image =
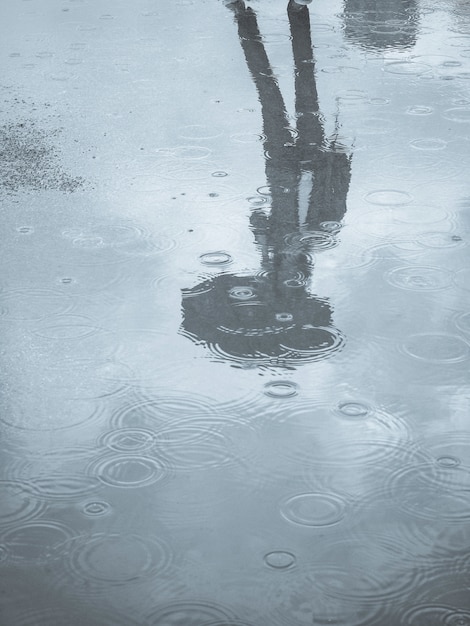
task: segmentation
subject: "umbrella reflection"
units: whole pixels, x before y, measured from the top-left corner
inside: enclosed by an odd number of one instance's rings
[[[225,3],[233,13],[247,65],[257,90],[262,110],[267,186],[259,188],[260,206],[254,206],[250,218],[250,226],[261,254],[261,269],[255,272],[239,274],[221,273],[183,292],[183,321],[181,331],[195,341],[205,345],[222,358],[240,362],[252,361],[283,365],[293,365],[326,357],[341,349],[343,337],[333,324],[332,311],[329,301],[309,292],[309,282],[314,264],[314,255],[338,244],[337,237],[346,208],[346,200],[351,174],[351,156],[339,140],[338,127],[333,137],[327,137],[319,108],[307,2],[289,2],[288,9],[295,69],[295,101],[297,124],[295,130],[290,126],[284,101],[264,47],[255,12],[240,1]]]

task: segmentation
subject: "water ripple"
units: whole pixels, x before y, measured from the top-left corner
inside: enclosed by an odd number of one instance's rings
[[[234,339],[229,351],[223,347],[228,341],[219,342],[208,341],[207,346],[214,355],[225,362],[237,364],[242,367],[247,364],[255,364],[271,368],[295,366],[318,361],[334,356],[344,348],[345,338],[339,330],[333,327],[325,327],[305,325],[300,328],[278,327],[270,327],[247,329],[242,328],[234,330],[223,327],[218,329],[226,335],[233,335]],[[255,338],[259,336],[264,346],[263,337],[283,333],[276,350],[280,354],[270,354],[272,347],[268,345],[269,351],[262,348],[254,349]],[[250,352],[245,351],[235,352],[235,345],[240,350],[239,342],[235,342],[236,336],[254,338],[250,343]]]
[[[454,281],[457,286],[465,290],[470,291],[470,268],[462,268],[456,272]]]
[[[429,137],[431,138],[413,140],[410,142],[410,146],[418,150],[429,151],[435,151],[442,150],[446,148],[449,142],[439,138],[435,138]]]
[[[333,327],[304,327],[291,333],[288,332],[280,345],[282,350],[280,359],[292,364],[299,364],[318,361],[334,356],[344,348],[345,338],[341,331]]]
[[[228,510],[232,507],[236,493],[242,489],[242,484],[234,482],[234,474],[232,466],[219,466],[216,470],[210,466],[203,466],[194,471],[175,471],[172,475],[172,482],[169,489],[159,489],[155,512],[156,519],[168,528],[181,530],[185,533],[193,533],[195,528],[203,529],[211,526],[222,511]]]
[[[71,612],[71,608],[61,608],[54,606],[14,611],[14,622],[15,626],[64,626],[64,624],[70,624]],[[83,620],[82,623],[88,626],[139,626],[137,622],[127,616],[123,615],[110,614],[109,610],[106,614],[100,614],[89,607],[87,607],[83,613],[75,607],[72,609],[73,619],[78,618]]]
[[[66,398],[72,399],[93,400],[118,394],[125,388],[125,381],[129,380],[133,374],[129,367],[113,359],[98,361],[91,359],[78,359],[58,360],[53,367],[45,368],[50,383],[54,388],[56,394]]]
[[[202,146],[194,146],[188,145],[186,146],[178,146],[172,149],[172,153],[175,157],[188,160],[197,160],[205,158],[211,154],[212,150],[206,147]]]
[[[470,123],[470,107],[455,107],[446,110],[443,114],[444,119],[460,123]]]
[[[264,389],[264,393],[269,396],[275,398],[289,398],[298,395],[298,389],[297,384],[291,381],[286,381],[276,380],[265,384]]]
[[[0,499],[1,503],[0,514],[0,526],[16,525],[20,522],[28,521],[40,516],[46,507],[46,503],[37,497],[33,485],[28,482],[16,480],[0,480]]]
[[[126,191],[130,191],[134,195],[140,192],[154,194],[161,191],[161,179],[158,174],[154,173],[147,173],[135,174],[131,176],[125,177],[118,183],[119,187]]]
[[[140,626],[129,616],[112,614],[108,611],[105,615],[99,612],[95,612],[91,607],[87,607],[83,613],[75,607],[71,608],[60,608],[56,606],[47,606],[45,607],[30,609],[19,609],[14,611],[14,622],[15,626],[64,626],[64,624],[70,624],[71,610],[73,614],[73,619],[77,618],[83,620],[81,623],[91,626]]]
[[[413,106],[409,106],[406,110],[406,113],[410,115],[426,116],[432,114],[434,110],[433,107],[426,105],[411,105]]]
[[[67,446],[65,442],[62,438],[57,438],[54,448],[50,436],[46,434],[43,438],[39,438],[34,442],[34,446],[28,447],[28,455],[21,454],[24,449],[24,444],[20,443],[16,446],[12,440],[11,443],[15,456],[14,470],[17,476],[32,478],[36,478],[44,474],[48,476],[64,470],[65,467],[72,464],[74,468],[82,468],[84,464],[90,460],[94,452],[93,448],[87,445],[83,446],[79,445]],[[23,441],[20,438],[18,442]]]
[[[455,431],[443,433],[423,439],[422,442],[423,447],[435,458],[438,463],[444,466],[456,466],[461,465],[470,469],[470,434],[466,431]]]
[[[405,340],[401,347],[404,353],[411,357],[431,364],[456,363],[466,360],[470,355],[470,345],[458,336],[445,333],[421,333],[412,335]]]
[[[251,287],[247,286],[238,286],[231,288],[228,292],[229,297],[239,301],[245,301],[256,297],[256,293]]]
[[[161,460],[148,456],[127,454],[115,455],[105,454],[105,455],[93,461],[88,468],[88,473],[92,479],[97,479],[106,485],[114,487],[125,488],[138,488],[145,487],[160,481],[166,478],[168,474],[168,467],[163,464]]]
[[[221,136],[223,132],[219,129],[209,125],[196,124],[184,126],[179,129],[179,134],[181,138],[188,139],[200,140],[206,139],[210,139]]]
[[[288,498],[281,503],[281,514],[286,520],[302,526],[313,527],[319,527],[330,526],[339,523],[346,516],[348,503],[340,495],[333,493],[302,493]]]
[[[365,200],[370,203],[382,206],[399,206],[411,203],[413,198],[408,192],[395,189],[381,189],[370,192],[365,195]]]
[[[462,312],[457,314],[454,320],[455,325],[457,329],[465,333],[470,333],[470,312]]]
[[[271,185],[264,185],[257,188],[257,192],[263,196],[270,198],[273,194],[288,193],[289,189],[286,187],[279,185],[269,184]]]
[[[431,70],[431,65],[425,63],[409,60],[407,61],[390,61],[385,64],[384,69],[388,73],[411,76],[419,76],[428,72]]]
[[[414,224],[422,227],[423,224],[434,224],[445,220],[449,221],[450,217],[449,212],[443,208],[438,206],[426,205],[428,206],[412,204],[411,206],[395,207],[391,209],[393,219],[400,223],[407,225]]]
[[[232,261],[231,255],[224,251],[216,251],[212,252],[208,252],[203,254],[199,257],[200,262],[205,265],[210,266],[224,266],[229,265]]]
[[[294,249],[305,250],[303,249],[313,250],[314,252],[318,252],[334,248],[340,244],[338,240],[331,231],[323,230],[317,231],[304,231],[301,233],[294,233],[286,236],[285,240],[288,246],[290,246]]]
[[[75,533],[72,529],[59,522],[41,519],[17,525],[3,534],[2,540],[8,549],[9,559],[12,561],[24,564],[36,564],[48,562],[52,552],[57,549],[65,541],[71,539]]]
[[[247,132],[241,132],[239,133],[235,133],[230,136],[231,140],[237,143],[245,144],[250,143],[258,143],[258,142],[262,143],[266,141],[266,136],[262,134],[253,133]]]
[[[100,437],[97,444],[103,445],[115,451],[125,453],[134,453],[143,451],[152,447],[155,442],[155,436],[153,432],[149,430],[140,428],[124,428],[113,430]]]
[[[425,266],[405,266],[396,268],[386,273],[386,280],[392,285],[400,288],[415,291],[425,291],[445,289],[452,284],[452,273],[445,269],[437,267]]]
[[[161,626],[165,625],[180,626],[196,626],[218,624],[218,623],[230,625],[236,618],[235,614],[225,607],[211,602],[195,601],[181,601],[168,604],[150,613],[146,619],[146,623],[150,626]]]
[[[122,263],[132,258],[146,258],[158,254],[166,253],[176,246],[175,241],[163,234],[155,235],[138,227],[125,224],[104,224],[91,227],[66,229],[62,233],[62,238],[71,245],[65,259],[65,263],[76,266],[98,266]]]
[[[405,159],[402,150],[386,155],[384,158],[387,164],[386,176],[404,181],[409,181],[415,184],[417,176],[424,177],[431,182],[434,180],[447,179],[453,177],[462,170],[462,166],[453,160],[431,152],[418,152],[413,150],[409,150]]]
[[[81,507],[81,511],[85,516],[89,517],[93,517],[102,516],[108,514],[111,510],[110,504],[104,501],[92,501],[86,503]]]
[[[401,509],[412,515],[423,519],[436,520],[458,523],[467,523],[470,519],[470,469],[455,465],[425,463],[417,466],[405,466],[391,476],[389,484],[390,495]]]
[[[143,229],[133,224],[116,224],[105,223],[101,224],[96,224],[82,228],[69,228],[62,231],[62,236],[66,239],[77,242],[82,241],[86,247],[103,247],[101,246],[119,247],[144,237],[146,233]]]
[[[386,239],[388,243],[395,238],[401,237],[408,239],[411,234],[418,236],[422,231],[423,225],[429,225],[438,223],[448,219],[448,213],[440,207],[408,205],[406,206],[390,206],[361,213],[353,226],[361,231],[379,238]]]
[[[334,566],[318,568],[317,572],[317,584],[321,591],[330,597],[359,603],[370,604],[375,606],[398,599],[402,600],[406,593],[412,589],[414,582],[414,576],[409,572],[404,572],[398,567],[393,568],[393,572],[371,570],[354,563],[351,567]]]
[[[336,409],[338,413],[341,417],[351,418],[355,420],[358,419],[363,419],[371,416],[373,409],[369,404],[363,401],[355,400],[349,400],[347,401],[343,401],[338,404]]]
[[[434,249],[442,249],[462,247],[467,244],[465,241],[460,235],[449,232],[425,232],[418,235],[417,242],[424,247]]]
[[[233,461],[223,436],[218,432],[199,428],[195,426],[183,426],[167,429],[158,433],[157,438],[157,449],[159,453],[159,458],[170,464],[173,469],[190,471],[199,469],[222,466]]]
[[[4,411],[0,417],[0,421],[18,430],[36,432],[34,431],[47,432],[74,429],[87,426],[94,422],[99,421],[103,414],[103,407],[90,400],[75,400],[71,403],[70,398],[47,396],[31,396],[26,393],[22,397],[13,399],[9,411]]]
[[[16,228],[17,232],[23,235],[29,235],[33,233],[34,232],[34,228],[29,226],[21,226]]]
[[[23,321],[39,321],[57,315],[68,313],[73,305],[73,301],[70,295],[57,291],[45,289],[33,288],[25,288],[2,292],[2,309],[0,309],[0,320]]]
[[[269,208],[264,206],[269,203],[271,201],[271,197],[267,194],[262,194],[264,195],[246,197],[248,198],[245,199],[250,203],[251,207],[262,207],[266,209],[268,209]],[[284,188],[280,189],[284,190]],[[262,189],[264,188],[259,188]],[[287,189],[286,192],[288,191]]]
[[[431,624],[434,626],[470,626],[470,611],[455,609],[449,606],[445,606],[438,604],[422,604],[407,610],[402,617],[402,623],[408,626],[428,626]]]
[[[388,242],[373,246],[368,250],[375,262],[384,261],[398,261],[414,261],[423,257],[423,248],[415,241],[404,238],[396,238]]]
[[[231,620],[223,619],[218,619],[218,620],[205,624],[205,626],[257,626],[252,622],[248,622],[243,620],[235,619],[229,619]]]
[[[124,365],[122,373],[114,379],[114,383],[142,386],[149,385],[150,387],[161,384],[162,375],[175,371],[185,363],[176,354],[168,352],[168,337],[166,333],[151,329],[139,328],[137,329],[123,329],[115,333],[114,338],[116,361]]]
[[[302,402],[293,404],[287,412],[284,407],[278,414],[270,412],[270,420],[261,424],[260,438],[271,442],[268,454],[269,471],[263,479],[271,481],[288,472],[296,471],[303,475],[313,492],[324,492],[326,487],[336,493],[348,493],[363,499],[365,493],[376,492],[381,489],[383,479],[404,462],[410,462],[417,457],[421,462],[429,458],[410,445],[410,429],[400,415],[395,415],[356,399],[352,399],[335,406]]]
[[[379,472],[383,471],[392,472],[395,466],[400,466],[406,460],[417,460],[426,458],[421,450],[411,444],[406,444],[406,441],[391,441],[385,438],[386,433],[382,432],[384,439],[380,439],[379,433],[373,438],[360,440],[359,439],[348,442],[334,442],[325,447],[322,455],[317,457],[325,467],[341,467],[358,468],[362,471],[375,466]]]
[[[173,394],[163,393],[149,397],[140,396],[134,401],[118,408],[111,416],[111,425],[115,428],[121,429],[126,428],[143,429],[154,433],[157,428],[166,426],[173,421],[186,418],[190,419],[203,416],[209,419],[217,414],[210,399],[194,394]]]
[[[470,597],[468,591],[468,585],[461,576],[455,577],[446,572],[441,572],[440,576],[435,580],[433,585],[426,585],[416,591],[415,602],[405,610],[403,618],[411,620],[400,622],[416,626],[427,626],[431,623],[437,626],[462,626],[470,624]]]
[[[46,339],[67,340],[80,339],[100,333],[102,329],[96,326],[93,322],[92,318],[82,315],[76,315],[69,314],[65,315],[55,315],[52,320],[47,318],[32,330],[33,334]]]
[[[57,552],[66,555],[62,559],[66,572],[78,583],[77,587],[86,586],[86,593],[99,593],[103,587],[113,586],[126,587],[131,584],[137,584],[158,578],[163,580],[173,561],[173,553],[169,544],[162,539],[128,533],[123,534],[115,533],[97,533],[89,535],[82,535],[68,540],[57,547]],[[89,581],[93,583],[90,588]]]
[[[48,476],[33,477],[30,481],[40,498],[44,498],[46,502],[57,500],[64,502],[84,497],[98,490],[101,486],[99,481],[95,478],[84,475],[76,474],[65,474],[63,470]]]
[[[336,599],[365,605],[386,607],[392,601],[399,599],[400,603],[404,601],[408,594],[412,594],[417,584],[421,581],[422,573],[401,543],[384,536],[378,536],[368,533],[364,539],[341,539],[337,541],[325,541],[321,543],[316,554],[317,565],[312,569],[316,576],[316,586],[327,595]],[[383,623],[379,619],[376,623]]]
[[[290,41],[291,37],[287,34],[274,32],[275,33],[270,33],[260,36],[259,40],[260,40],[267,44],[283,44]]]
[[[320,228],[324,231],[329,233],[335,235],[342,229],[343,225],[341,222],[333,220],[328,220],[320,223]]]
[[[360,131],[361,135],[366,136],[370,135],[372,136],[383,135],[388,134],[395,130],[396,126],[391,120],[386,118],[381,118],[372,117],[361,120]]]
[[[259,444],[257,431],[249,424],[240,424],[235,418],[218,415],[214,418],[188,418],[175,421],[155,433],[155,452],[160,460],[164,460],[175,470],[191,470],[225,466],[229,464],[237,463],[242,459],[246,459],[255,455]]]
[[[293,624],[300,626],[323,626],[327,624],[336,624],[340,626],[375,626],[382,623],[386,613],[382,603],[356,603],[344,598],[332,597],[319,588],[319,582],[325,574],[320,567],[316,568],[310,568],[294,569],[271,589],[269,595],[269,605],[276,609],[271,622],[280,626],[287,624]]]
[[[295,555],[292,552],[276,550],[268,553],[264,557],[264,561],[266,565],[274,569],[280,570],[284,570],[290,568],[294,566],[297,560]]]
[[[366,92],[362,90],[352,89],[348,89],[337,92],[336,97],[339,101],[344,101],[350,103],[363,103],[368,100],[368,96]]]
[[[162,178],[177,181],[198,181],[210,178],[213,171],[217,169],[217,163],[203,159],[199,160],[172,159],[155,166],[154,170],[155,174]]]

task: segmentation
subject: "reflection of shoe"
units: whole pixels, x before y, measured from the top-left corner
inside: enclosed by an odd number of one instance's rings
[[[245,5],[243,1],[244,0],[223,0],[224,5],[231,10],[236,14],[240,12],[245,10]]]
[[[313,1],[311,0],[290,0],[289,4],[288,9],[294,11],[300,11],[303,7],[304,6],[309,4]]]

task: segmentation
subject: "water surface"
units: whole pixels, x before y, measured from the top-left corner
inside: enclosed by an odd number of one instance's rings
[[[308,5],[282,0],[177,0],[171,3],[73,0],[14,0],[2,6],[1,177],[3,271],[0,280],[1,365],[2,369],[0,511],[1,623],[7,626],[103,625],[240,626],[339,624],[346,626],[455,626],[470,623],[470,380],[469,168],[470,164],[470,13],[465,2],[317,0]]]

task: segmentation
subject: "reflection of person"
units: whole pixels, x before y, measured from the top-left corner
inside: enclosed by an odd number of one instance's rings
[[[375,50],[396,49],[404,49],[412,47],[415,43],[418,27],[418,12],[416,0],[344,0],[344,30],[346,39],[362,47]]]
[[[262,255],[262,271],[251,275],[221,274],[185,291],[183,299],[183,331],[195,340],[204,342],[227,358],[290,361],[321,358],[337,348],[340,335],[333,327],[331,308],[327,300],[309,294],[307,287],[313,264],[311,252],[336,244],[335,236],[346,209],[346,199],[350,178],[350,156],[325,136],[319,110],[312,48],[307,0],[289,2],[288,9],[295,66],[295,85],[297,124],[296,134],[289,126],[285,105],[264,48],[255,13],[251,8],[246,8],[242,0],[225,3],[233,11],[246,61],[257,89],[262,108],[267,185],[271,208],[254,209],[250,218],[251,226]]]

